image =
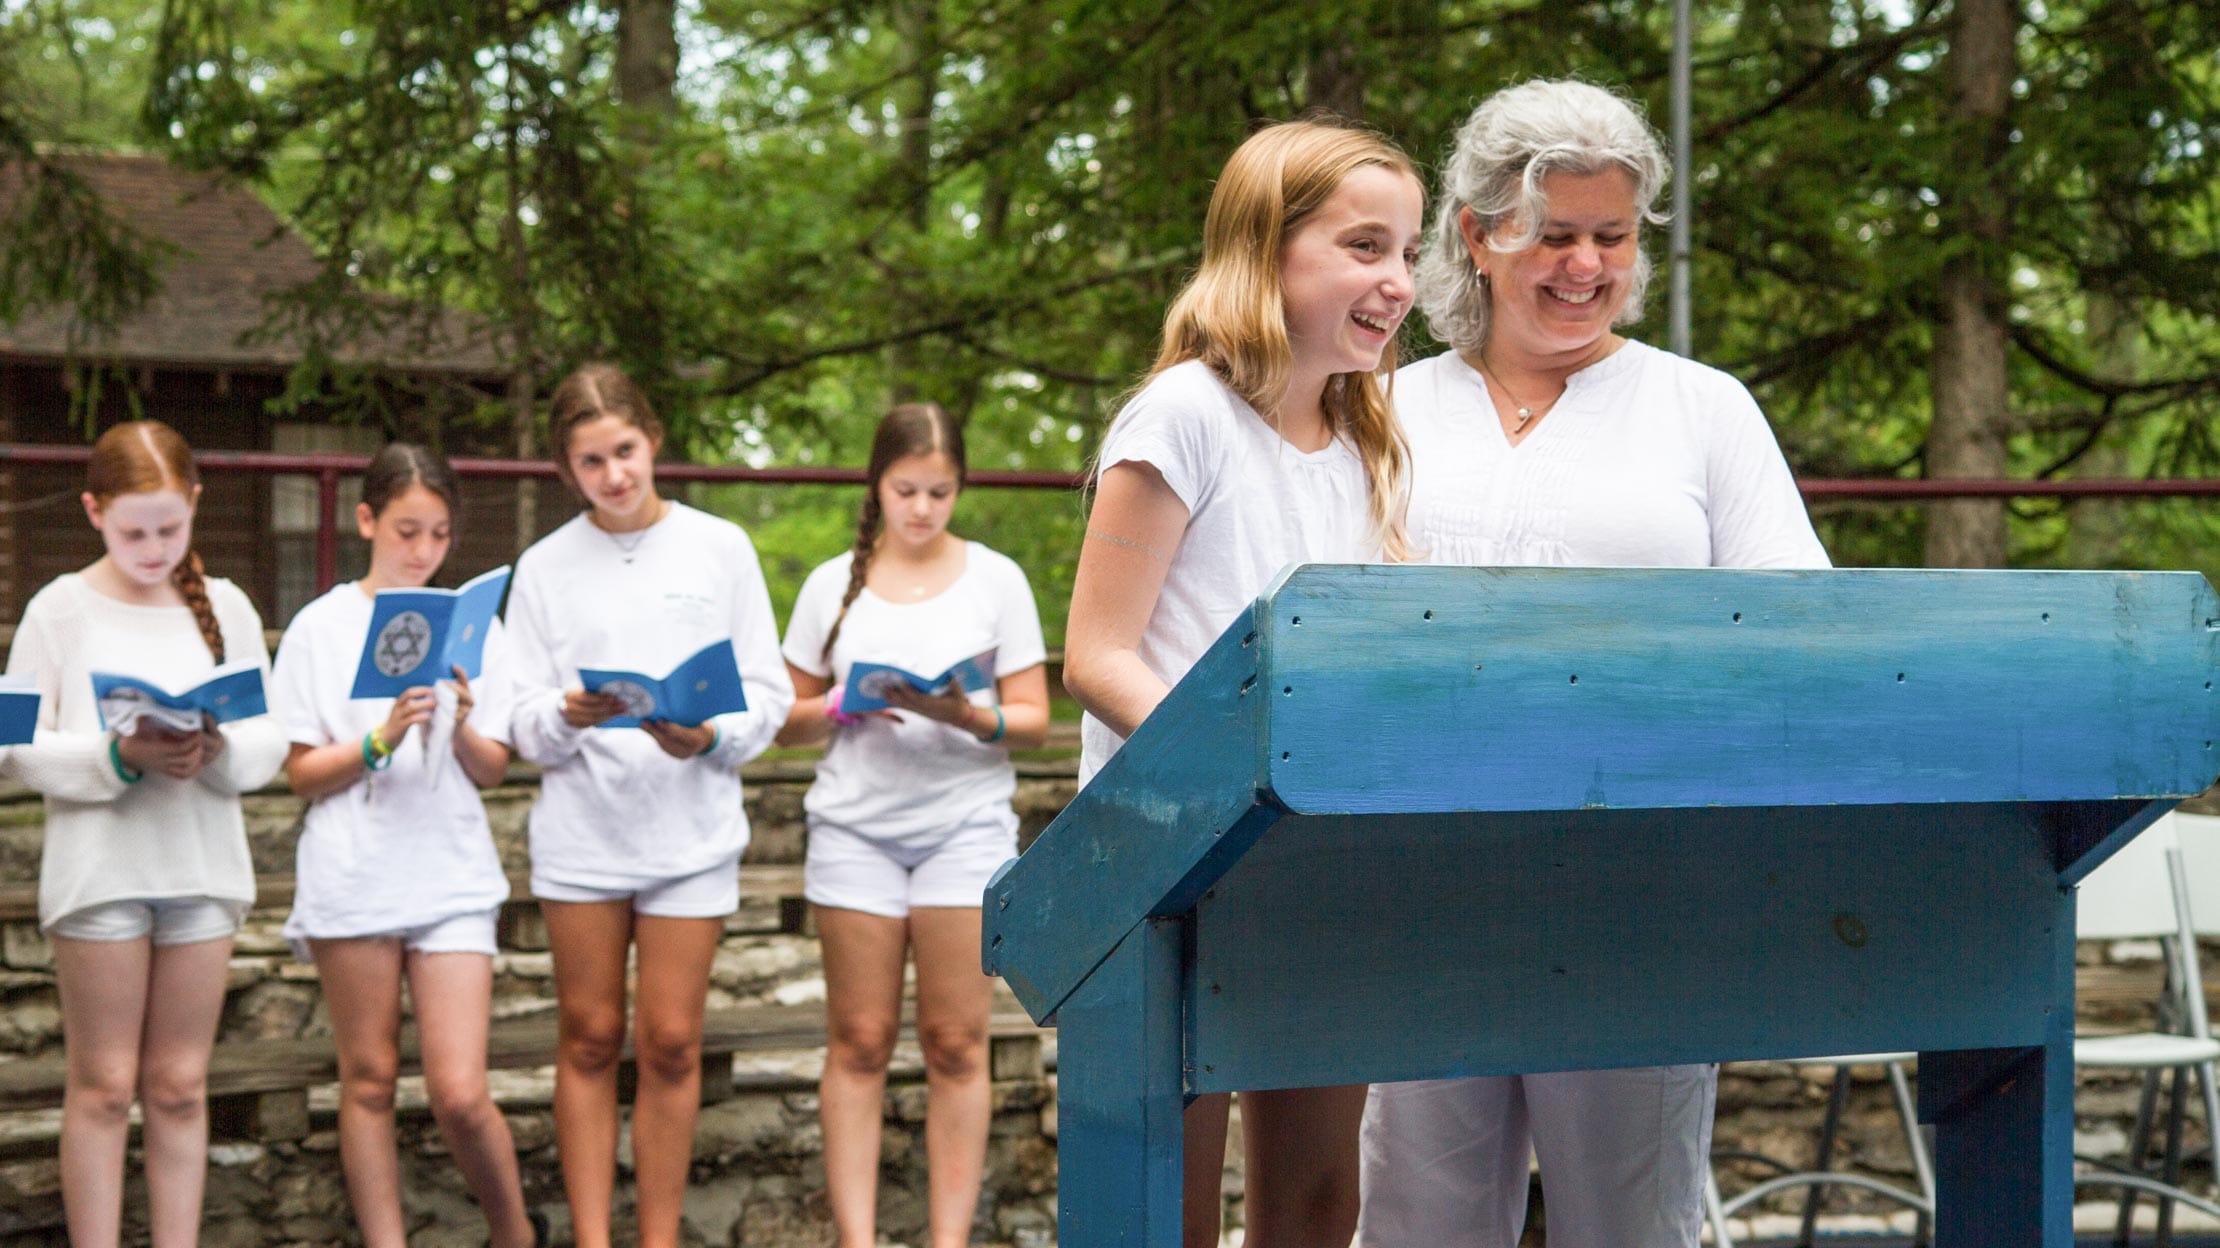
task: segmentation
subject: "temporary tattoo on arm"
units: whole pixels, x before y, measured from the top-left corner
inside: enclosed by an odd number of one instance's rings
[[[1168,561],[1168,557],[1163,552],[1152,546],[1142,542],[1098,531],[1089,530],[1085,535],[1088,539],[1100,541],[1140,552],[1162,561]]]

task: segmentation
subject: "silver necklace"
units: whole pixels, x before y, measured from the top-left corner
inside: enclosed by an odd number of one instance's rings
[[[1554,405],[1555,399],[1538,410],[1520,399],[1490,368],[1483,353],[1476,357],[1481,371],[1486,378],[1494,383],[1512,402],[1516,409],[1516,421],[1511,432],[1515,435],[1521,432],[1531,420]]]
[[[596,523],[594,527],[599,531],[619,550],[622,563],[630,564],[639,548],[652,533],[656,525],[664,516],[666,510],[660,509],[654,521],[632,532],[630,542],[617,533],[609,530]],[[667,510],[667,500],[663,506]]]

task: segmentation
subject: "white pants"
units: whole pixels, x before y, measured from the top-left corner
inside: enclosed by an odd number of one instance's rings
[[[1716,1093],[1716,1066],[1709,1064],[1385,1084],[1372,1087],[1362,1128],[1362,1204],[1357,1241],[1361,1248],[1515,1248],[1526,1220],[1530,1149],[1539,1162],[1550,1248],[1695,1248],[1703,1221],[1702,1200]]]

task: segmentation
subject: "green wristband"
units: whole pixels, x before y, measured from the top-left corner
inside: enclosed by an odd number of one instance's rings
[[[130,770],[124,763],[120,755],[120,737],[111,735],[108,745],[108,757],[115,774],[126,784],[136,783],[143,777],[143,773]]]

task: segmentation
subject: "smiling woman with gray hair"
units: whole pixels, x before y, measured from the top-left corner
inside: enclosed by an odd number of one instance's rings
[[[1731,376],[1620,336],[1613,327],[1637,320],[1651,266],[1638,244],[1666,175],[1657,137],[1624,99],[1587,83],[1538,80],[1507,89],[1484,101],[1459,132],[1416,275],[1416,304],[1451,350],[1398,371],[1393,398],[1413,453],[1409,530],[1424,559],[1448,564],[1655,567],[1827,567],[1778,444],[1749,392]],[[1551,1248],[1692,1248],[1697,1243],[1717,1068],[1698,1065],[1376,1085],[1363,1123],[1361,1243],[1366,1248],[1514,1248],[1525,1222],[1529,1149],[1539,1156]],[[1687,967],[1685,1008],[1701,1008],[1701,967]]]

